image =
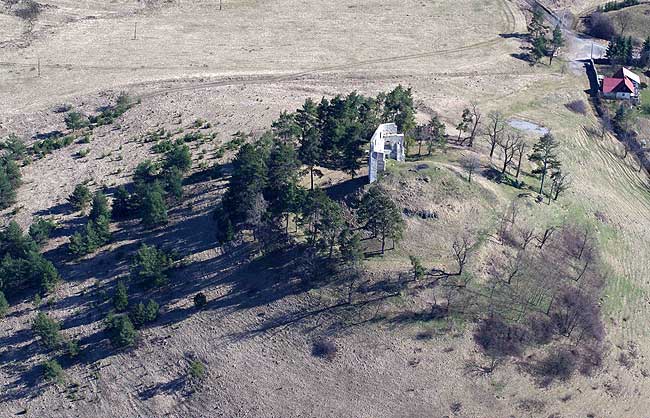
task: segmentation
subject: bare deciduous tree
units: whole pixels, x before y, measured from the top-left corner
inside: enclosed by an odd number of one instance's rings
[[[522,137],[520,133],[516,131],[512,130],[499,138],[498,143],[502,150],[503,154],[503,162],[501,174],[505,174],[508,166],[513,160],[518,148],[522,141]]]
[[[473,148],[474,141],[477,135],[481,123],[482,115],[479,108],[477,102],[472,102],[470,106],[471,106],[471,112],[473,123],[472,129],[470,134],[468,146]]]
[[[505,129],[505,117],[501,112],[497,111],[493,111],[488,114],[489,123],[486,130],[486,134],[488,138],[490,146],[490,152],[489,154],[491,160],[495,150],[501,136]]]
[[[463,156],[460,161],[461,165],[468,173],[468,180],[471,184],[472,174],[478,170],[481,165],[480,158],[477,154],[471,153],[473,154]]]

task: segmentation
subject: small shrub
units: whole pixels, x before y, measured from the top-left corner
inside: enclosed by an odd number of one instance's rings
[[[586,115],[587,111],[587,106],[585,102],[581,100],[577,100],[566,104],[566,107],[570,110],[574,112],[582,115]]]
[[[66,115],[64,120],[68,129],[75,131],[76,130],[80,129],[89,125],[89,121],[87,117],[79,112],[71,112]]]
[[[85,134],[87,135],[83,135],[78,141],[78,144],[89,144],[91,141],[91,135],[89,134]]]
[[[189,365],[187,377],[193,383],[202,381],[205,377],[207,373],[206,367],[203,363],[198,360],[192,360]]]
[[[80,353],[80,349],[79,346],[78,341],[74,340],[68,340],[66,344],[66,353],[68,357],[73,358],[77,357]]]
[[[195,295],[193,299],[195,307],[200,308],[201,308],[207,305],[207,298],[205,294],[201,292],[200,292]]]
[[[76,156],[79,158],[83,158],[87,156],[89,154],[90,150],[91,149],[85,148],[87,149],[82,149],[77,152]]]
[[[331,339],[321,338],[313,342],[312,349],[312,354],[313,356],[325,359],[331,361],[335,359],[338,350],[336,345]]]
[[[49,360],[42,363],[42,374],[44,379],[49,382],[60,384],[63,382],[63,377],[64,375],[63,370],[59,363],[55,360]]]

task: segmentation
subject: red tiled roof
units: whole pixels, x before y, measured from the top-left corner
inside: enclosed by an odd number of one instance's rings
[[[626,78],[608,78],[603,78],[603,85],[602,89],[603,93],[617,93],[621,92],[626,93],[634,93],[635,90],[632,81]]]
[[[625,78],[629,79],[638,84],[640,84],[640,80],[639,76],[635,74],[635,73],[624,67],[620,68],[613,77],[616,78]]]

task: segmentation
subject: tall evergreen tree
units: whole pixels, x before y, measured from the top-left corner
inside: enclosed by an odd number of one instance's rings
[[[363,228],[373,233],[373,235],[381,237],[381,253],[384,254],[385,250],[385,243],[387,238],[391,239],[394,245],[396,241],[400,240],[405,226],[405,223],[400,210],[387,193],[378,185],[374,185],[368,191],[362,199],[359,211],[359,219],[365,224]]]
[[[540,185],[539,194],[543,193],[545,178],[546,180],[547,175],[553,171],[558,170],[561,166],[557,153],[558,143],[552,134],[548,133],[539,139],[539,140],[533,147],[533,151],[529,158],[530,161],[538,164],[538,167],[532,171],[535,174],[540,174]]]
[[[562,30],[559,24],[553,29],[552,38],[551,42],[552,50],[550,54],[550,60],[549,64],[551,65],[554,57],[559,49],[565,45],[565,42]]]

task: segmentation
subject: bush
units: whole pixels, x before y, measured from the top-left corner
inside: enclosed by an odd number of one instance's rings
[[[25,0],[14,10],[14,14],[18,17],[25,20],[31,21],[37,19],[41,11],[41,7],[38,3],[33,0]]]
[[[119,281],[116,287],[116,291],[113,300],[113,304],[115,308],[118,312],[124,311],[128,306],[128,294],[127,289],[125,285],[122,281]]]
[[[63,370],[59,363],[55,360],[49,360],[42,363],[42,374],[45,380],[55,383],[59,384],[63,382],[63,377],[64,375]]]
[[[26,156],[27,152],[27,148],[24,143],[23,140],[14,134],[10,134],[4,142],[0,144],[0,148],[6,151],[5,155],[5,159],[12,160],[18,160],[22,159]]]
[[[486,368],[486,371],[492,371],[497,364],[502,358],[510,356],[519,356],[524,348],[524,344],[528,336],[525,330],[514,325],[508,324],[500,318],[495,317],[491,317],[480,322],[474,333],[474,340],[481,348],[485,355],[489,357],[491,361],[491,365]]]
[[[88,187],[84,184],[78,184],[73,191],[68,200],[75,210],[85,210],[92,198],[92,195]]]
[[[137,337],[137,332],[134,327],[133,324],[127,315],[118,315],[116,316],[110,316],[107,321],[107,331],[108,331],[110,340],[113,346],[119,348],[129,347],[134,345]]]
[[[4,317],[6,314],[10,306],[3,292],[1,290],[0,293],[0,318]]]
[[[534,366],[535,372],[539,378],[539,382],[542,386],[546,386],[556,380],[567,381],[576,369],[576,357],[568,348],[561,348],[559,349],[550,351],[547,356],[547,357],[540,361]]]
[[[69,113],[65,116],[64,120],[66,124],[67,128],[74,131],[89,126],[89,121],[87,117],[79,112],[74,112],[74,111]]]
[[[585,102],[581,100],[577,100],[571,102],[567,104],[566,105],[567,108],[572,111],[579,114],[586,115],[587,111],[587,107]]]
[[[59,332],[60,330],[60,326],[59,322],[51,318],[46,314],[40,311],[32,324],[32,331],[41,339],[41,343],[48,349],[54,349],[58,348],[62,341],[62,338]]]
[[[616,36],[617,32],[611,18],[603,13],[599,12],[595,12],[590,15],[589,21],[589,33],[593,36],[602,39],[609,40]]]
[[[312,349],[312,355],[316,357],[322,358],[330,361],[334,360],[336,356],[338,350],[336,345],[331,339],[321,338],[313,342]]]
[[[207,298],[205,294],[201,292],[200,292],[195,295],[193,299],[195,307],[200,308],[201,308],[207,305]]]

